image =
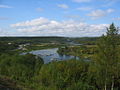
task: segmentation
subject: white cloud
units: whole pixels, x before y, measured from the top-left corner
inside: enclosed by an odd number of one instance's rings
[[[11,27],[20,27],[29,26],[27,27],[31,26],[35,26],[49,23],[48,19],[41,17],[40,18],[31,20],[30,22],[29,20],[27,21],[14,24],[11,25]]]
[[[73,0],[74,2],[81,3],[86,2],[90,2],[92,0]]]
[[[87,11],[92,10],[92,8],[90,7],[80,7],[76,9],[78,10]]]
[[[68,5],[64,4],[58,4],[57,6],[64,9],[68,9],[70,7]]]
[[[93,20],[94,19],[97,19],[105,16],[109,14],[110,13],[114,12],[114,10],[113,9],[103,10],[100,9],[93,11],[88,14],[87,15],[87,16],[91,16]]]
[[[28,35],[32,35],[47,36],[66,36],[70,37],[73,36],[77,37],[78,35],[78,37],[89,36],[97,36],[102,34],[106,31],[106,27],[109,25],[105,24],[88,24],[83,22],[70,20],[66,21],[60,21],[62,22],[54,20],[49,20],[45,18],[41,18],[43,17],[29,21],[22,22],[10,25],[18,31],[16,32],[23,34],[21,33]]]
[[[0,28],[0,36],[4,36],[8,35],[8,32],[4,29]]]
[[[94,19],[95,19],[105,16],[107,14],[102,10],[96,10],[94,11],[93,11],[87,15],[90,16]]]
[[[111,13],[115,11],[114,9],[109,9],[108,8],[107,13]]]
[[[0,8],[13,8],[11,6],[5,5],[0,5]]]

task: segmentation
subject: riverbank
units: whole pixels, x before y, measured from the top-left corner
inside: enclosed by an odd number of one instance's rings
[[[97,49],[96,45],[80,45],[78,46],[70,46],[62,47],[61,49],[61,46],[58,50],[58,53],[61,54],[71,55],[76,56],[83,58],[92,58],[95,53],[97,52],[96,47]]]

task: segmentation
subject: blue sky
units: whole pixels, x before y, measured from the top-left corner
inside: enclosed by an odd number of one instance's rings
[[[113,22],[117,25],[115,26],[120,26],[120,11],[119,6],[120,0],[0,0],[0,36],[68,36],[75,37],[94,36],[99,36],[105,33],[106,31],[105,27],[107,27]]]

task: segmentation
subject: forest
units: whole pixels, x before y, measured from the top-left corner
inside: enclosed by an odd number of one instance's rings
[[[120,90],[120,43],[119,29],[112,23],[107,29],[107,30],[106,34],[101,36],[102,37],[84,37],[80,38],[66,37],[0,37],[0,90]],[[65,55],[70,55],[80,57],[79,60],[74,59],[59,61],[55,60],[48,63],[44,63],[44,61],[42,57],[38,56],[28,53],[24,55],[21,55],[21,52],[28,52],[34,50],[46,49],[51,48],[55,48],[57,47],[58,49],[57,53]],[[20,45],[25,46],[20,49],[19,48]]]

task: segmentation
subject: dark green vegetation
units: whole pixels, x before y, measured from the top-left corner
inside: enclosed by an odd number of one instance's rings
[[[20,38],[14,38],[16,37],[10,38],[0,38],[1,39],[0,48],[0,89],[4,89],[7,90],[8,88],[12,90],[120,90],[120,53],[119,40],[118,29],[113,25],[115,24],[111,24],[111,25],[108,29],[106,34],[99,38],[68,38],[56,37],[58,38],[52,37],[51,38],[45,37],[40,39],[40,37]],[[42,58],[32,55],[33,54],[20,55],[17,49],[19,45],[23,44],[27,44],[25,43],[30,43],[30,45],[24,46],[29,50],[34,50],[39,49],[50,48],[59,47],[58,53],[63,54],[78,56],[82,58],[79,60],[56,61],[51,62],[45,65],[42,59]],[[70,42],[74,43],[78,43],[77,44],[81,43],[83,44],[77,46],[73,44]],[[85,58],[89,59],[89,61],[86,61]],[[70,45],[69,47],[67,46]]]
[[[39,50],[44,49],[57,48],[65,45],[61,44],[53,44],[55,43],[51,44],[50,43],[48,44],[40,44],[38,45],[34,44],[24,47],[26,48],[25,52],[26,51]]]
[[[41,67],[44,63],[42,59],[31,54],[21,55],[13,54],[15,55],[3,54],[0,57],[0,77],[6,80],[10,79],[11,80],[12,80],[17,83],[21,85],[26,87],[26,86],[30,85],[31,87],[33,82],[34,84],[34,78],[38,73]],[[2,84],[0,81],[0,85]],[[4,84],[3,85],[4,87]]]
[[[12,42],[13,44],[13,42],[21,44],[28,43],[36,44],[37,43],[61,43],[59,42],[64,43],[65,43],[67,38],[61,37],[0,37],[0,41],[3,42],[1,41],[6,42]]]
[[[118,29],[113,25],[115,24],[111,24],[109,28],[107,28],[107,32],[106,34],[108,35],[104,36],[104,35],[101,37],[99,42],[98,43],[98,51],[99,51],[96,55],[95,63],[98,65],[96,66],[98,75],[101,75],[100,79],[101,78],[100,82],[101,81],[100,85],[103,85],[103,88],[106,90],[108,89],[111,90],[109,89],[114,90],[115,88],[115,84],[116,85],[120,85],[120,49],[118,45],[119,45],[119,40],[120,40],[118,36]],[[119,86],[115,89],[118,89],[119,90],[120,88],[117,88],[120,87],[120,86]]]
[[[51,43],[60,44],[70,44],[71,42],[74,43],[78,43],[79,44],[80,43],[89,45],[90,44],[91,45],[92,43],[92,45],[96,43],[96,40],[98,40],[98,37],[90,37],[76,38],[62,37],[0,37],[0,42],[3,43],[1,42],[6,43],[19,44],[17,45],[22,44],[27,44],[25,43],[35,44],[39,44],[43,43],[41,44],[47,43],[47,44]]]
[[[77,43],[80,43],[86,45],[96,45],[96,41],[99,40],[99,37],[83,37],[79,38],[71,38],[71,40]]]
[[[69,55],[77,56],[81,58],[84,58],[89,59],[93,57],[94,57],[94,55],[97,51],[97,45],[82,45],[78,46],[70,46],[60,47],[58,51],[59,54],[63,54],[64,56],[64,54]]]

